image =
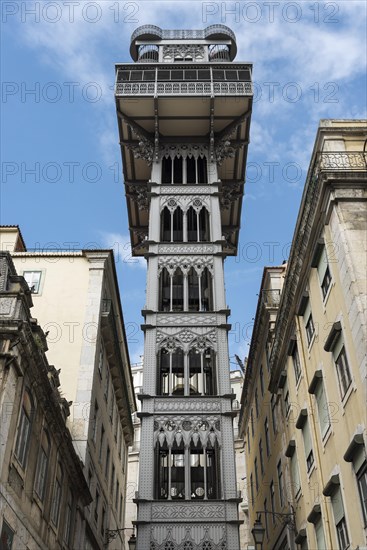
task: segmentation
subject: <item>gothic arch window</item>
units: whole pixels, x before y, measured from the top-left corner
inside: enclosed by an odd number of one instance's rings
[[[201,184],[205,184],[208,182],[207,173],[207,160],[205,156],[201,157],[198,157],[197,162],[197,183]]]
[[[199,289],[200,283],[200,279],[195,269],[192,267],[189,272],[187,277],[188,283],[188,311],[200,311],[200,294]]]
[[[158,369],[157,392],[158,395],[172,395],[177,396],[184,395],[184,353],[182,349],[177,348],[173,351],[169,351],[163,347],[159,352],[158,361],[159,368]]]
[[[195,209],[191,206],[188,210],[186,215],[187,217],[187,238],[188,242],[207,242],[210,240],[209,221],[209,214],[206,208],[202,207],[199,211]]]
[[[190,156],[192,157],[187,157],[186,161],[187,181],[188,184],[196,184],[197,182],[197,178],[196,173],[197,175],[196,164],[196,160],[194,156]]]
[[[211,311],[214,309],[213,304],[213,293],[212,276],[208,268],[204,268],[200,278],[200,296],[201,304],[200,311]]]
[[[163,312],[171,311],[171,301],[170,297],[171,293],[171,278],[166,268],[163,269],[160,275],[159,284],[159,311],[165,311]]]
[[[179,157],[177,156],[174,157],[173,166],[173,183],[178,184],[182,184],[183,182],[183,160],[182,156]]]
[[[201,351],[194,347],[190,349],[188,356],[189,386],[189,391],[190,395],[214,395],[216,392],[216,375],[215,354],[213,350],[209,348]]]
[[[162,184],[171,184],[173,180],[172,177],[172,159],[169,157],[163,157],[162,160],[162,176],[161,178]]]
[[[175,208],[175,210],[169,210],[166,206],[161,213],[161,242],[183,242],[183,213],[180,207]]]
[[[49,435],[46,429],[43,429],[41,437],[41,443],[38,455],[36,473],[35,479],[34,488],[37,494],[41,501],[43,501],[45,495],[45,491],[48,469],[50,450],[51,445]]]
[[[171,311],[184,311],[184,279],[183,274],[180,268],[177,268],[174,273],[172,277],[172,281],[171,304]]]
[[[204,447],[200,441],[196,446],[192,441],[189,448],[190,455],[190,466],[191,500],[217,499],[220,498],[219,493],[219,482],[220,476],[219,463],[219,448],[216,443],[213,447],[210,442]]]

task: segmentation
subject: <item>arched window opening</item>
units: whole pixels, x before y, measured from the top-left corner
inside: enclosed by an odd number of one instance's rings
[[[187,157],[187,183],[190,184],[196,184],[197,182],[196,167],[196,160],[194,156],[190,157]]]
[[[216,377],[215,358],[215,354],[213,350],[209,348],[207,348],[204,353],[203,358],[203,381],[204,395],[213,395],[217,393],[216,386]]]
[[[171,242],[171,213],[167,207],[165,207],[162,212],[161,215],[161,241],[164,242]]]
[[[169,395],[170,387],[169,389],[170,375],[171,354],[165,349],[161,349],[159,353],[158,363],[159,365],[158,371],[157,390],[157,395]]]
[[[183,213],[180,207],[177,207],[173,214],[173,218],[172,223],[173,223],[172,236],[172,241],[175,242],[183,242]]]
[[[199,241],[202,242],[207,242],[210,240],[209,225],[209,214],[205,207],[200,210],[199,217]]]
[[[200,311],[200,280],[194,268],[191,268],[188,274],[188,307],[189,311]]]
[[[58,462],[56,473],[56,476],[54,484],[53,498],[52,502],[51,511],[51,520],[57,528],[59,522],[61,505],[62,498],[63,484],[63,470],[60,462]]]
[[[195,347],[189,351],[188,357],[189,367],[189,395],[203,395],[203,356]]]
[[[194,209],[193,207],[190,207],[187,212],[187,234],[188,242],[196,242],[198,238],[198,218],[197,213]]]
[[[184,278],[181,269],[177,268],[172,278],[171,306],[171,311],[184,311]]]
[[[220,499],[220,475],[219,452],[219,447],[217,442],[215,442],[214,446],[208,444],[206,451],[206,483],[207,499]]]
[[[171,279],[167,269],[164,267],[160,275],[159,288],[159,311],[163,311],[166,312],[171,310],[171,302],[170,298],[171,288]]]
[[[185,452],[183,442],[182,440],[179,446],[175,441],[172,447],[171,454],[171,485],[170,492],[172,500],[178,500],[184,498],[185,488]]]
[[[184,354],[182,349],[178,348],[171,354],[172,362],[172,370],[171,368],[172,376],[172,395],[184,395]]]
[[[206,267],[201,274],[200,283],[200,290],[201,306],[200,311],[211,311],[214,309],[213,304],[213,298],[212,277],[210,271]]]
[[[192,441],[190,448],[190,468],[191,490],[191,500],[202,500],[206,497],[204,473],[205,465],[205,453],[200,441],[196,447]]]
[[[174,161],[174,177],[173,182],[176,184],[182,184],[183,182],[183,160],[182,156],[180,157],[175,156]]]
[[[205,156],[203,157],[199,157],[197,161],[197,176],[198,182],[199,184],[203,184],[207,183],[207,160]]]
[[[27,460],[31,433],[34,413],[34,406],[32,397],[29,391],[25,389],[23,396],[22,406],[20,414],[16,444],[15,449],[15,454],[22,468],[25,468]]]
[[[169,475],[169,453],[166,441],[163,446],[159,446],[159,442],[157,445],[156,452],[156,459],[157,463],[156,472],[157,472],[156,479],[156,489],[155,491],[157,499],[168,499],[169,487],[168,489],[169,481],[168,479]]]
[[[161,180],[162,184],[171,184],[172,182],[172,159],[169,157],[163,157],[162,160],[162,176]]]

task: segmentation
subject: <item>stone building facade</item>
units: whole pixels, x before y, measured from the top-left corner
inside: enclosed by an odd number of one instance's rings
[[[60,392],[59,372],[55,366],[49,364],[45,354],[47,347],[45,335],[35,319],[31,315],[32,297],[27,284],[23,277],[17,274],[9,253],[0,252],[0,509],[0,545],[3,550],[47,550],[51,548],[56,550],[81,548],[87,507],[92,499],[83,471],[83,466],[73,446],[71,435],[65,423],[70,411],[70,404]]]
[[[272,325],[258,308],[259,322],[255,327],[243,392],[240,425],[246,439],[248,476],[251,491],[250,526],[258,515],[266,529],[264,549],[289,548],[311,549],[348,548],[362,548],[367,546],[366,377],[366,293],[367,208],[366,121],[350,120],[322,120],[319,126],[293,240],[280,299],[275,311],[276,321]],[[255,413],[257,405],[261,412],[259,416]],[[261,465],[265,457],[265,473]]]
[[[234,33],[224,25],[214,25],[202,30],[166,30],[147,24],[133,32],[130,50],[134,64],[117,64],[115,94],[133,255],[145,255],[148,263],[146,304],[143,312],[145,337],[143,383],[141,394],[141,424],[137,529],[137,550],[205,550],[239,550],[239,528],[238,505],[240,498],[237,488],[233,429],[233,415],[227,335],[229,311],[225,299],[223,262],[226,256],[236,254],[239,229],[252,102],[251,63],[233,63],[237,48]]]
[[[130,364],[113,254],[112,250],[84,250],[52,251],[46,250],[28,251],[17,227],[2,227],[0,231],[2,249],[9,249],[18,272],[23,275],[32,291],[34,313],[47,335],[49,360],[60,368],[60,380],[62,391],[68,401],[72,401],[68,421],[75,448],[84,466],[84,472],[94,501],[88,508],[85,534],[81,547],[87,550],[104,548],[106,544],[115,549],[124,548],[124,532],[116,530],[124,528],[127,469],[127,450],[132,441],[133,431],[131,416],[135,409],[135,397],[130,369]]]

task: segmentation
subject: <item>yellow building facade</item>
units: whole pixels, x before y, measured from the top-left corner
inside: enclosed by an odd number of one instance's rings
[[[265,529],[263,548],[340,549],[366,547],[367,503],[366,422],[366,228],[367,220],[366,121],[326,120],[320,122],[297,222],[278,305],[272,312],[272,320],[263,305],[258,307],[243,394],[240,427],[246,438],[248,488],[253,505],[250,509],[250,526],[259,518]],[[272,271],[266,269],[262,285],[262,297]]]

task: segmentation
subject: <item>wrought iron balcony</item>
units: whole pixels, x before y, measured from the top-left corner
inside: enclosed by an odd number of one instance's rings
[[[321,171],[367,171],[367,152],[343,151],[339,151],[335,152],[318,152],[314,168],[316,172]]]

